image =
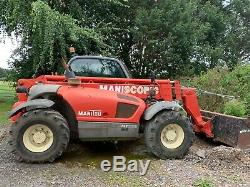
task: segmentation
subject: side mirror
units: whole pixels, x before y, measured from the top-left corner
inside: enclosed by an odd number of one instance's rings
[[[75,78],[75,76],[74,72],[66,69],[65,72],[65,76],[67,79],[74,78]]]
[[[70,70],[70,69],[66,63],[65,59],[63,58],[61,58],[61,62],[65,70],[65,76],[68,80],[70,78],[75,78],[75,76],[74,72]]]

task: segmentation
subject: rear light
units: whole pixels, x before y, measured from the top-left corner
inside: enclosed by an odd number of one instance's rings
[[[18,93],[17,96],[19,101],[27,101],[28,98],[26,93]]]
[[[16,86],[16,90],[17,96],[19,101],[26,101],[27,100],[28,90],[26,87],[22,86],[18,86],[17,88]]]
[[[18,80],[18,85],[22,86],[24,84],[22,80]]]

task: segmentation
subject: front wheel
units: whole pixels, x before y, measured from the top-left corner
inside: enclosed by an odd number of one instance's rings
[[[172,111],[164,111],[159,113],[152,119],[146,124],[145,131],[145,140],[148,150],[158,157],[162,159],[173,158],[181,158],[185,155],[189,148],[192,144],[194,138],[194,134],[191,123],[188,118],[182,115],[178,112]]]
[[[65,119],[61,114],[56,111],[50,110],[36,110],[32,111],[25,112],[11,127],[10,134],[10,140],[9,142],[12,149],[18,160],[28,162],[36,162],[40,163],[45,162],[53,162],[56,158],[60,156],[67,146],[69,141],[70,133],[67,123]]]

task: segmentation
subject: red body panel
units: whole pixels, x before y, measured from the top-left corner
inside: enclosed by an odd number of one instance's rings
[[[26,102],[27,101],[19,101],[15,103],[12,107],[12,109],[13,109],[22,104]],[[18,113],[18,114],[12,117],[11,116],[11,121],[14,122],[21,116],[21,113]]]
[[[123,86],[123,89],[120,89],[116,90],[117,92],[121,92],[130,94],[138,97],[142,99],[147,97],[149,89],[150,88],[155,87],[156,91],[156,98],[159,99],[161,98],[165,100],[172,100],[171,87],[171,81],[169,80],[156,80],[157,86],[153,85],[151,85],[151,81],[148,79],[138,79],[116,78],[108,78],[86,77],[79,77],[77,78],[81,80],[81,86],[102,89],[106,89],[111,91],[115,91],[115,89],[116,88]],[[41,76],[35,79],[35,81],[31,78],[29,83],[28,79],[20,79],[18,82],[19,85],[23,85],[28,88],[29,88],[37,82],[42,82],[46,84],[53,84],[68,85],[64,76],[44,75],[46,76]],[[163,92],[159,92],[160,88],[162,90],[167,90]],[[180,93],[180,86],[179,88],[179,95]],[[129,86],[129,89],[125,89],[128,88]]]
[[[41,82],[45,84],[55,84],[63,85],[58,92],[73,108],[79,121],[102,121],[125,122],[134,122],[138,123],[142,114],[147,106],[143,100],[147,98],[149,90],[153,88],[156,90],[156,94],[155,98],[158,100],[170,101],[175,100],[183,102],[183,106],[187,113],[192,117],[194,124],[194,130],[197,132],[203,132],[209,137],[213,137],[211,121],[204,121],[201,114],[196,94],[194,90],[189,88],[181,88],[179,81],[161,80],[157,80],[155,85],[151,84],[151,79],[139,79],[117,78],[80,77],[76,77],[82,82],[78,87],[69,86],[64,76],[50,75],[45,75],[35,78],[37,79],[20,79],[18,82],[19,85],[29,88],[38,82]],[[118,102],[123,102],[117,98],[116,92],[118,92],[135,96],[139,102],[136,104],[139,106],[135,114],[130,118],[115,118],[115,113]],[[103,117],[93,116],[79,116],[79,111],[84,111],[88,109],[92,109],[94,110],[101,109],[103,113]],[[20,101],[26,100],[25,96],[19,94]],[[72,93],[71,89],[77,90]]]
[[[62,96],[72,107],[76,115],[77,121],[94,121],[99,122],[97,121],[118,122],[125,122],[138,123],[146,107],[144,101],[138,98],[134,97],[137,102],[133,101],[129,101],[124,99],[119,99],[116,92],[109,91],[85,87],[80,87],[63,86],[58,90],[58,94]],[[129,103],[138,106],[137,110],[131,117],[127,118],[117,118],[116,116],[117,106],[119,102],[122,103]]]

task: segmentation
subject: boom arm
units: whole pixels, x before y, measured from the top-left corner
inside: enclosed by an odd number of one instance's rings
[[[182,90],[182,94],[183,106],[187,113],[192,117],[194,124],[194,128],[195,132],[200,132],[205,133],[207,137],[213,137],[212,127],[212,123],[211,120],[205,121],[204,120],[200,111],[200,108],[198,102],[196,93],[194,89],[190,88],[183,88]]]

